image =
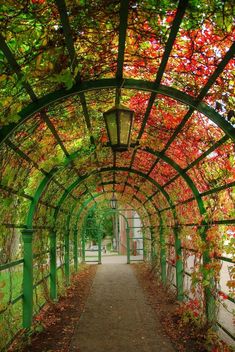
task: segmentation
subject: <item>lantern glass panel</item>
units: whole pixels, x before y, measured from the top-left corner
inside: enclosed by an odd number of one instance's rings
[[[117,205],[117,200],[114,198],[112,198],[111,201],[111,207],[112,209],[116,209]]]
[[[109,112],[106,116],[107,125],[108,131],[110,137],[110,141],[112,145],[116,145],[118,142],[117,129],[116,112],[117,111],[111,111],[113,112]]]
[[[120,129],[120,143],[126,145],[128,145],[129,136],[131,125],[131,115],[129,111],[120,111],[119,117]]]

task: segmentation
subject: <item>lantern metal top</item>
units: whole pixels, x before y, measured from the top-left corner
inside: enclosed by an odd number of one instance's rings
[[[126,151],[130,144],[131,129],[133,123],[134,111],[122,105],[114,106],[114,107],[103,113],[105,121],[108,135],[111,147],[115,151]]]

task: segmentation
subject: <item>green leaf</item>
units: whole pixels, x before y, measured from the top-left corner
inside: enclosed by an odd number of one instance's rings
[[[65,85],[66,89],[71,89],[74,83],[74,79],[72,74],[69,68],[68,68],[64,70],[59,74],[54,76],[54,81],[58,82],[59,83],[63,83]]]

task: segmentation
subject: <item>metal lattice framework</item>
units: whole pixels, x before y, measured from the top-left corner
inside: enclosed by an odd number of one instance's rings
[[[78,254],[79,220],[82,212],[86,213],[91,205],[109,199],[111,191],[116,193],[120,204],[132,204],[140,215],[152,241],[151,255],[158,258],[163,283],[167,282],[166,267],[170,265],[172,245],[174,249],[177,297],[184,300],[184,256],[191,252],[199,253],[202,272],[202,293],[205,298],[205,311],[209,322],[214,322],[216,294],[215,263],[223,259],[232,264],[232,248],[235,231],[234,206],[234,143],[235,139],[234,118],[234,59],[235,49],[233,23],[234,8],[232,2],[216,1],[158,1],[115,1],[103,0],[87,2],[30,0],[26,2],[3,4],[1,9],[0,62],[1,115],[0,119],[1,177],[0,184],[1,194],[2,236],[0,244],[2,248],[1,271],[8,270],[16,265],[23,265],[23,291],[14,297],[8,294],[2,313],[7,311],[5,305],[10,302],[16,305],[23,299],[23,327],[30,327],[35,309],[32,303],[36,291],[50,278],[50,297],[55,299],[59,290],[57,277],[59,268],[69,284],[71,253],[69,249],[72,240],[75,271],[78,266]],[[107,146],[107,135],[102,113],[120,102],[136,111],[132,135],[132,144],[127,152],[117,153]],[[17,236],[17,229],[23,229],[24,260],[18,260],[11,246]],[[42,276],[33,273],[33,262],[39,258],[45,259],[49,252],[49,264]],[[228,300],[233,303],[234,298],[231,290]],[[222,327],[230,337],[232,332]],[[57,267],[58,255],[62,264]]]

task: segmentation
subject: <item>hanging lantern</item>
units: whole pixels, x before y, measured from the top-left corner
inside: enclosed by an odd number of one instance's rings
[[[117,209],[117,200],[114,194],[114,192],[110,201],[111,208],[113,209]]]
[[[134,111],[127,108],[123,106],[119,105],[119,106],[114,107],[103,114],[105,121],[108,135],[111,147],[115,151],[119,151],[119,152],[127,150],[130,144],[131,131],[133,120],[134,115]]]

